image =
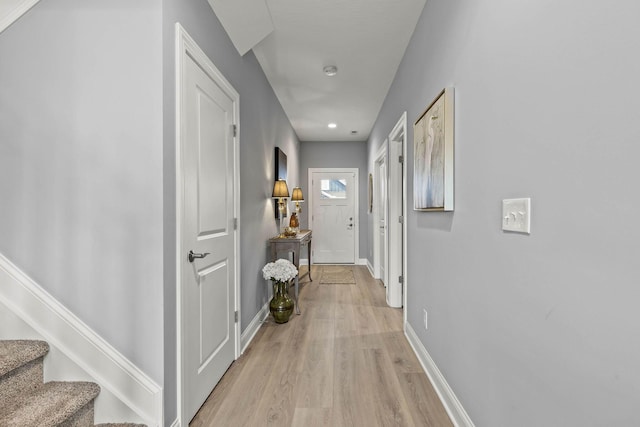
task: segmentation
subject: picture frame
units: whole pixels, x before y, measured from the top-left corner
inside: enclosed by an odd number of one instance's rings
[[[454,211],[454,90],[451,86],[441,91],[414,123],[414,180],[413,197],[415,211]]]
[[[287,177],[287,156],[280,148],[276,146],[274,150],[274,181],[282,180],[286,181]],[[275,204],[275,218],[280,220],[280,214],[276,201]],[[286,210],[282,217],[285,218],[288,216]],[[287,209],[288,212],[288,206]]]
[[[275,147],[274,152],[274,157],[275,161],[274,162],[275,166],[274,179],[275,181],[280,180],[287,180],[287,156],[279,147]]]
[[[373,206],[373,176],[370,172],[368,178],[368,212],[372,214]]]

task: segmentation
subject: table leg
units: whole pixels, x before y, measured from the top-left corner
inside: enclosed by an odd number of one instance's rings
[[[307,246],[308,248],[308,272],[310,281],[314,281],[313,280],[311,276],[311,241],[310,239]]]
[[[296,275],[295,280],[295,304],[296,314],[299,315],[301,314],[299,306],[299,298],[298,300],[299,292],[299,275]]]

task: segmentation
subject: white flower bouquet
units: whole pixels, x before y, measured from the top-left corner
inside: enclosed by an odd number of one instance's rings
[[[289,260],[285,259],[279,259],[274,262],[267,263],[262,270],[264,279],[280,282],[286,282],[296,277],[298,273],[297,269]]]

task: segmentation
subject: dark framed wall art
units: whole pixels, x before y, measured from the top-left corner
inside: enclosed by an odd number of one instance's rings
[[[274,176],[274,181],[282,180],[286,181],[287,177],[287,156],[279,147],[275,147],[274,152],[274,163],[275,167]],[[280,214],[276,201],[275,208],[275,218],[280,220]],[[287,217],[287,213],[285,210],[283,217]]]

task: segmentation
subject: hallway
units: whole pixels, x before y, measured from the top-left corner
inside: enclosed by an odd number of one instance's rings
[[[244,354],[229,369],[191,423],[191,427],[216,426],[341,426],[345,427],[374,426],[451,426],[450,421],[435,392],[402,332],[402,311],[386,306],[384,289],[364,266],[345,266],[353,271],[356,284],[319,284],[324,269],[331,269],[335,266],[312,266],[313,282],[301,283],[300,300],[302,315],[293,315],[287,324],[277,325],[268,318]]]

